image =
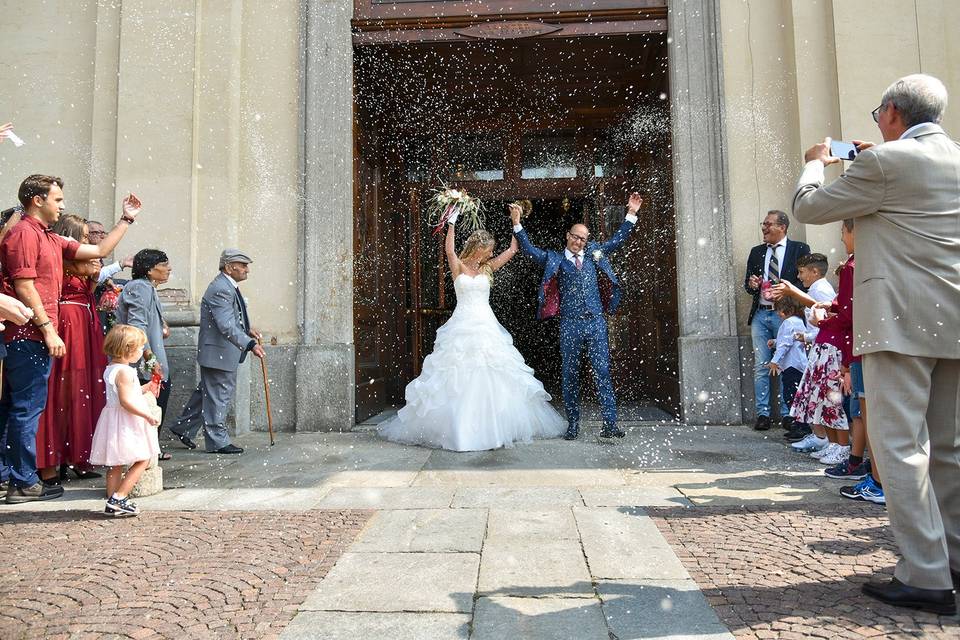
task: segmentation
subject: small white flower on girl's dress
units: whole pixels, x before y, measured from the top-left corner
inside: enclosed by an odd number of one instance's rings
[[[598,249],[593,251],[592,254],[594,261],[596,262],[600,261],[603,257],[603,255],[604,255],[602,251]]]

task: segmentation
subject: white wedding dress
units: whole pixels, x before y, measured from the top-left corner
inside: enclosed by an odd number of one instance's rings
[[[405,390],[406,406],[378,429],[381,436],[392,441],[457,451],[490,450],[538,438],[557,437],[566,431],[565,419],[548,403],[551,398],[513,344],[512,337],[498,322],[489,304],[491,281],[486,275],[471,276],[461,273],[454,281],[457,305],[450,319],[438,329],[433,352],[425,358],[421,375],[410,383]]]

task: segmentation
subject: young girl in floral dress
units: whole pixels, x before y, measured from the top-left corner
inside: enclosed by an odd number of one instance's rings
[[[820,330],[808,355],[808,364],[792,404],[790,414],[797,422],[805,422],[811,425],[820,425],[825,428],[830,444],[810,454],[825,464],[836,465],[847,460],[849,453],[849,425],[843,406],[843,376],[853,358],[852,345],[852,327],[854,272],[854,250],[853,219],[843,221],[841,237],[849,256],[839,271],[839,288],[837,297],[830,306],[833,315],[822,317],[823,311],[817,308],[813,317]]]

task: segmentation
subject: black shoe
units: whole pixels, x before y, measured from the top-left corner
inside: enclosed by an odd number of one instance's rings
[[[220,449],[207,453],[226,454],[239,454],[244,452],[243,448],[236,446],[232,444],[228,444]]]
[[[54,484],[48,484],[45,482],[39,482],[29,487],[19,487],[11,485],[8,488],[5,499],[7,504],[14,504],[54,499],[62,496],[64,492],[63,486],[58,483]]]
[[[602,428],[599,434],[600,438],[609,438],[613,437],[622,438],[626,435],[624,431],[614,425],[607,427]]]
[[[565,433],[563,437],[564,440],[572,441],[577,439],[579,435],[579,425],[570,425]]]
[[[102,474],[91,470],[81,470],[74,466],[73,465],[60,465],[59,472],[60,480],[66,479],[69,471],[73,472],[77,479],[81,480],[90,479],[94,479],[102,477]]]
[[[754,430],[761,431],[765,431],[771,429],[771,421],[769,416],[761,415],[757,417],[756,422],[754,426]]]
[[[947,589],[941,590],[917,588],[904,584],[894,577],[890,582],[882,583],[867,583],[862,585],[862,590],[864,594],[877,599],[889,605],[921,610],[941,615],[951,616],[956,615],[957,609],[953,589]]]
[[[791,442],[797,442],[801,440],[811,433],[812,431],[809,425],[802,423],[794,423],[793,427],[787,432],[783,436],[786,441]]]
[[[784,416],[781,418],[780,427],[785,430],[790,431],[793,427],[794,423],[794,419],[790,416]]]
[[[193,441],[187,436],[174,433],[174,434],[183,445],[188,449],[192,450],[197,448],[197,444]]]

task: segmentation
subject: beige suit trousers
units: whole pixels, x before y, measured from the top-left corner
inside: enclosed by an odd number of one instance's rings
[[[914,587],[933,589],[952,589],[950,567],[960,572],[960,359],[943,359],[909,356],[891,352],[876,352],[863,355],[864,384],[868,402],[868,430],[872,453],[879,463],[889,518],[902,556],[894,575],[902,582]]]

